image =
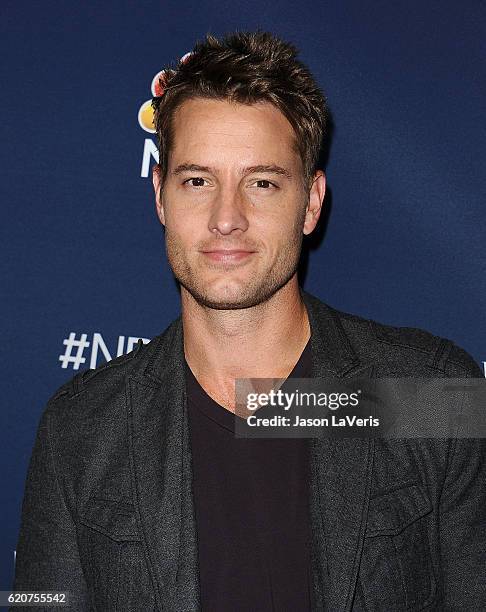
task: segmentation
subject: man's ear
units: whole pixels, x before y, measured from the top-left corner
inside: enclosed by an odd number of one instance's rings
[[[152,179],[155,195],[156,211],[161,224],[165,226],[165,216],[164,212],[163,201],[160,186],[161,188],[161,168],[159,164],[154,164],[152,171]]]
[[[303,233],[307,235],[311,233],[315,229],[320,215],[325,194],[326,182],[325,176],[323,170],[319,170],[315,173],[309,193],[303,229]]]

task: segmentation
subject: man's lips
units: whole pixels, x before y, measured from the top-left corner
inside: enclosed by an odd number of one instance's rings
[[[204,255],[213,261],[222,262],[238,262],[243,260],[247,258],[256,251],[252,251],[237,249],[213,249],[211,250],[207,250],[201,251]]]

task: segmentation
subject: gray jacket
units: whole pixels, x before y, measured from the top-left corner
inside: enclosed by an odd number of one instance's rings
[[[59,590],[71,592],[70,610],[186,612],[200,610],[197,545],[191,482],[191,461],[185,393],[182,323],[180,317],[150,342],[95,369],[78,373],[51,397],[40,421],[26,483],[16,561],[14,590]],[[346,611],[486,610],[486,446],[481,439],[319,439],[311,440],[311,513],[314,610]],[[302,290],[311,325],[311,347],[314,377],[397,376],[438,377],[484,377],[480,368],[466,352],[452,342],[416,328],[392,327],[336,310]]]

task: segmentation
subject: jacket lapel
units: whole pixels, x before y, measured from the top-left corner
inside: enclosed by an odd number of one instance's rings
[[[184,358],[182,322],[180,316],[154,341],[144,372],[127,378],[127,395],[129,438],[134,493],[140,527],[156,595],[159,610],[176,610],[195,611],[200,609],[199,576],[196,530],[192,490],[192,474],[183,362]],[[311,496],[310,503],[313,538],[312,546],[314,590],[314,609],[339,612],[351,609],[363,542],[364,528],[369,501],[373,444],[371,439],[340,439],[311,439]],[[320,300],[303,291],[302,296],[308,312],[311,329],[312,377],[373,376],[372,367],[360,363],[335,312]]]
[[[314,609],[336,612],[351,610],[364,538],[364,530],[369,502],[374,444],[374,440],[353,438],[335,439],[325,437],[311,440],[311,482],[310,501],[313,541]],[[337,314],[324,303],[302,290],[302,296],[307,308],[311,329],[312,377],[373,377],[372,365],[361,363],[351,345]]]
[[[183,363],[183,346],[182,325],[180,318],[173,322],[163,335],[157,339],[154,350],[142,376],[128,378],[129,433],[134,493],[141,529],[156,595],[158,610],[175,610],[195,611],[200,609],[199,580],[197,556],[196,529],[191,486],[192,476],[187,413],[185,405],[185,385]]]

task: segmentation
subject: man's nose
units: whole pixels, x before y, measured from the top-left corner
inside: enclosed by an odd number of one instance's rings
[[[220,192],[213,203],[208,226],[212,234],[216,231],[224,235],[229,234],[236,230],[246,231],[248,228],[248,220],[245,211],[245,204],[241,195],[236,189],[225,189]]]

